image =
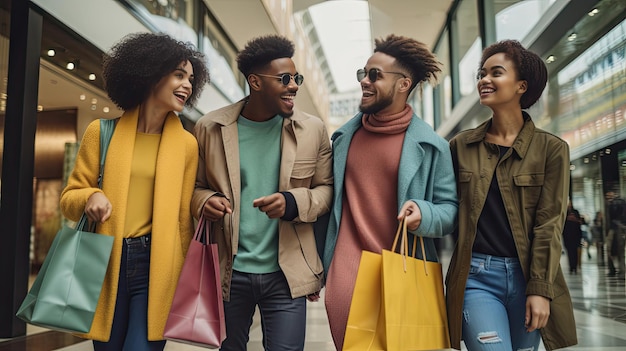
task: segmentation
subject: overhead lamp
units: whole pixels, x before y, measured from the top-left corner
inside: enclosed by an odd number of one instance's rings
[[[588,15],[592,17],[596,15],[598,12],[599,14],[599,10],[596,8],[595,8],[589,12]]]
[[[551,63],[555,61],[556,59],[557,58],[553,55],[549,55],[546,60],[547,63]]]
[[[85,94],[81,94],[79,97],[80,100],[83,101],[86,99],[86,95]]]
[[[52,57],[56,55],[56,53],[54,49],[50,49],[47,51],[47,55],[50,57]]]
[[[94,81],[96,79],[96,75],[92,73],[90,75],[89,73],[88,79],[92,81]]]
[[[576,33],[572,33],[568,36],[567,40],[571,42],[572,41],[573,41],[577,38],[577,34]]]
[[[75,64],[75,63],[71,61],[66,64],[66,69],[69,70],[74,70],[76,65]]]
[[[109,107],[104,107],[103,110],[104,113],[108,113],[110,111]]]

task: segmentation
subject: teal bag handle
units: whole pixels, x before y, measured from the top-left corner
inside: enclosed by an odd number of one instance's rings
[[[98,180],[98,187],[102,189],[102,184],[104,171],[104,167],[109,144],[111,140],[115,127],[115,119],[100,119],[100,162]],[[92,227],[89,227],[88,219],[85,213],[83,213],[80,218],[76,225],[76,229],[83,230],[87,230],[93,232],[95,231],[95,223],[92,223]]]
[[[102,189],[102,182],[107,151],[108,151],[108,146],[112,137],[115,127],[115,119],[100,119],[100,167],[98,179],[98,186]]]

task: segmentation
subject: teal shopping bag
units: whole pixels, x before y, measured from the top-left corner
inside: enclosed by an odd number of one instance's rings
[[[57,233],[40,271],[34,283],[17,312],[18,317],[31,324],[60,331],[86,333],[90,330],[109,260],[114,238],[110,236],[98,234],[80,229],[85,227],[79,223],[76,229],[65,226]]]

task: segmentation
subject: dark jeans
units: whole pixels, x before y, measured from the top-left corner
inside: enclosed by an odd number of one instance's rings
[[[265,351],[300,351],[304,349],[306,318],[306,297],[292,299],[285,276],[281,271],[267,274],[253,274],[234,271],[231,282],[230,301],[224,304],[227,336],[220,350],[225,351],[246,351],[249,338],[249,332],[256,306],[259,308],[263,335],[263,343]]]
[[[116,304],[110,340],[106,342],[93,341],[95,351],[163,351],[166,341],[147,341],[147,315],[151,236],[150,234],[137,238],[124,238]]]

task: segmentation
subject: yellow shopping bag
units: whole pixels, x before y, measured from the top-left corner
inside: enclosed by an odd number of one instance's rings
[[[450,344],[444,294],[441,263],[414,258],[408,251],[407,225],[403,219],[400,224],[391,250],[384,250],[379,254],[363,251],[350,309],[343,350],[375,351],[432,350],[449,348]],[[411,252],[415,253],[417,240],[419,240],[423,258],[425,257],[423,239],[417,236]]]

